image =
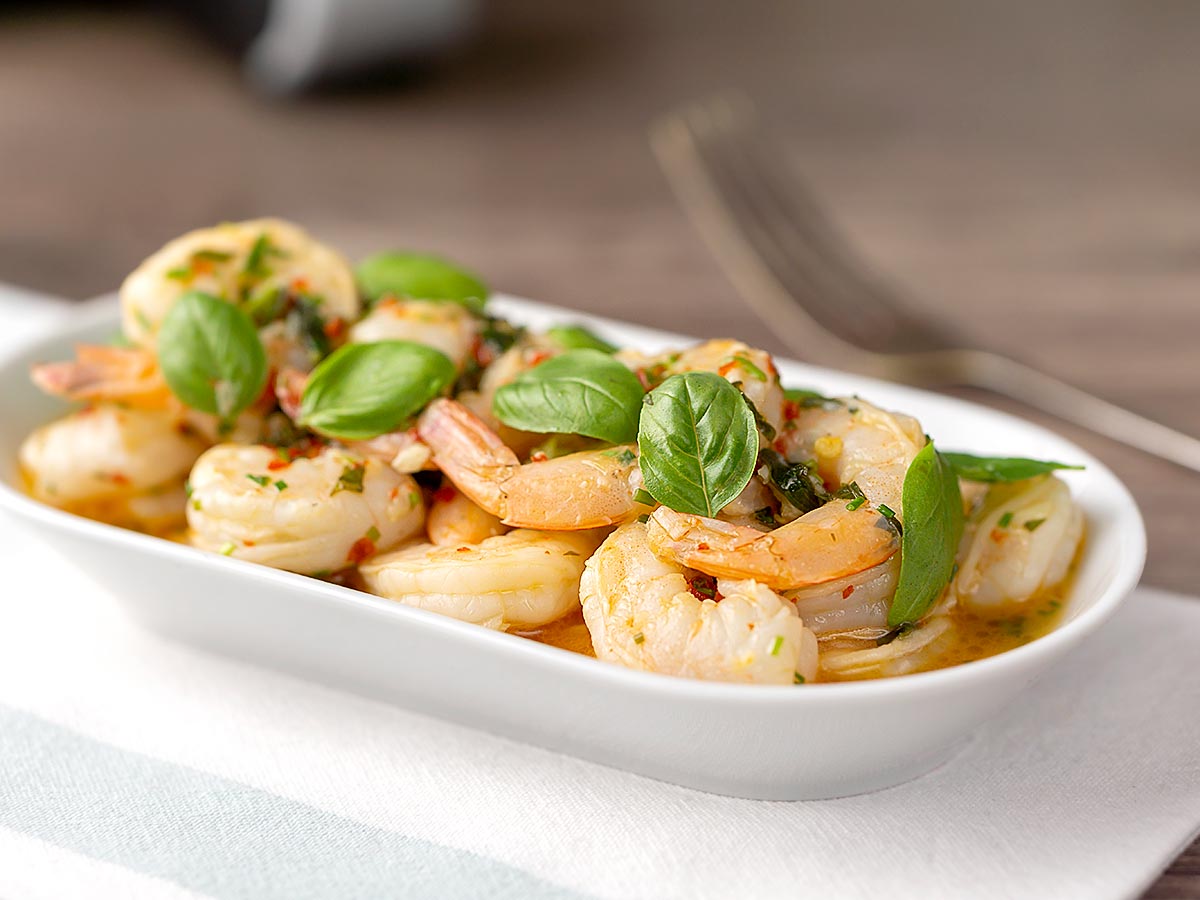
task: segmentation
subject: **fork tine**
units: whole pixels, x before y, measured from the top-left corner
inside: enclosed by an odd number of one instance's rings
[[[948,346],[945,340],[930,327],[906,315],[903,306],[887,289],[866,274],[866,267],[858,261],[815,201],[791,174],[782,170],[752,137],[753,109],[743,97],[724,95],[707,104],[697,104],[664,119],[654,129],[654,147],[668,176],[744,295],[774,319],[787,301],[804,306],[811,331],[811,320],[843,341],[870,349],[885,349],[902,339],[906,348]],[[743,270],[755,263],[759,270],[752,284]],[[740,246],[741,254],[727,252],[732,243]],[[742,271],[727,262],[734,255]]]

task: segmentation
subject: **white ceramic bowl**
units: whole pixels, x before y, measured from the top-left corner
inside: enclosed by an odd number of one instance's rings
[[[105,339],[118,328],[111,308],[73,314],[71,324],[0,363],[0,479],[0,507],[52,542],[113,592],[133,618],[160,634],[447,719],[662,780],[721,794],[779,800],[833,797],[876,790],[916,777],[941,763],[969,733],[1004,707],[1108,618],[1138,580],[1146,553],[1143,524],[1130,494],[1108,469],[1079,448],[1042,428],[967,402],[842,373],[785,362],[779,365],[786,383],[832,394],[857,392],[876,403],[915,414],[943,448],[1059,459],[1088,467],[1064,476],[1088,518],[1087,547],[1059,630],[995,657],[947,669],[879,681],[780,687],[709,683],[633,671],[517,637],[488,630],[304,577],[196,550],[66,514],[28,499],[15,488],[17,447],[27,431],[63,412],[63,405],[32,388],[26,373],[32,361],[67,357],[76,341]],[[495,302],[495,311],[536,327],[562,320],[584,322],[616,343],[651,349],[685,342],[684,338],[504,297]]]

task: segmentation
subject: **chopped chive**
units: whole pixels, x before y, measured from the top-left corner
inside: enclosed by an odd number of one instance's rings
[[[794,684],[803,684],[807,682],[804,676],[797,672],[794,672]]]
[[[888,518],[893,518],[896,514],[892,509],[885,504],[880,504],[877,508],[881,514]]]
[[[376,528],[373,524],[366,533],[366,537],[373,542],[378,541],[381,535],[377,527]]]
[[[1023,527],[1032,532],[1036,530],[1041,525],[1047,520],[1044,518],[1029,520],[1025,522]]]
[[[191,498],[194,489],[189,480],[188,482],[185,482],[184,491],[185,489],[185,495],[187,498]]]
[[[1010,510],[1002,516],[998,522],[998,527],[1003,528],[1007,528],[1011,523],[1013,519],[1013,514]]]
[[[193,259],[203,260],[213,262],[225,262],[232,258],[232,254],[227,252],[205,249],[201,249],[192,254]]]
[[[246,477],[260,486],[266,486],[270,480],[268,476],[264,475],[247,474]]]
[[[644,632],[637,632],[633,637],[634,642],[639,645],[643,643],[645,639]]]
[[[855,511],[864,505],[868,500],[864,497],[856,497],[846,504],[846,509],[849,511]]]
[[[783,636],[776,636],[772,644],[770,651],[770,656],[777,656],[782,648],[784,641]]]
[[[343,491],[363,493],[363,483],[365,472],[365,463],[352,463],[345,466],[332,491],[331,496]]]
[[[655,505],[658,503],[655,499],[648,491],[639,488],[634,494],[634,500],[639,503],[646,505]]]
[[[764,383],[768,381],[767,375],[746,356],[739,354],[731,358],[752,377],[756,380]]]
[[[649,519],[649,515],[644,514],[637,516],[637,521],[642,524],[647,523]]]
[[[288,487],[288,483],[282,480],[277,480],[272,484],[277,490],[281,492]]]
[[[236,544],[232,542],[228,542],[222,546],[219,551],[223,555],[229,556],[236,550]]]
[[[168,270],[165,274],[168,279],[180,281],[188,281],[192,276],[192,269],[189,267],[176,267]]]

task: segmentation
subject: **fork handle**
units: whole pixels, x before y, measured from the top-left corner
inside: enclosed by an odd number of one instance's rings
[[[985,351],[969,350],[963,352],[955,368],[964,384],[984,388],[1020,401],[1122,443],[1200,473],[1200,439],[1179,431],[1095,396],[1013,359]]]

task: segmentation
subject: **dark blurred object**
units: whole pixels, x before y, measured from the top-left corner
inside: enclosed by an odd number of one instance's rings
[[[258,87],[269,93],[287,94],[397,66],[410,66],[429,61],[462,41],[470,31],[479,13],[476,0],[164,0],[224,45],[245,56],[245,72]]]

